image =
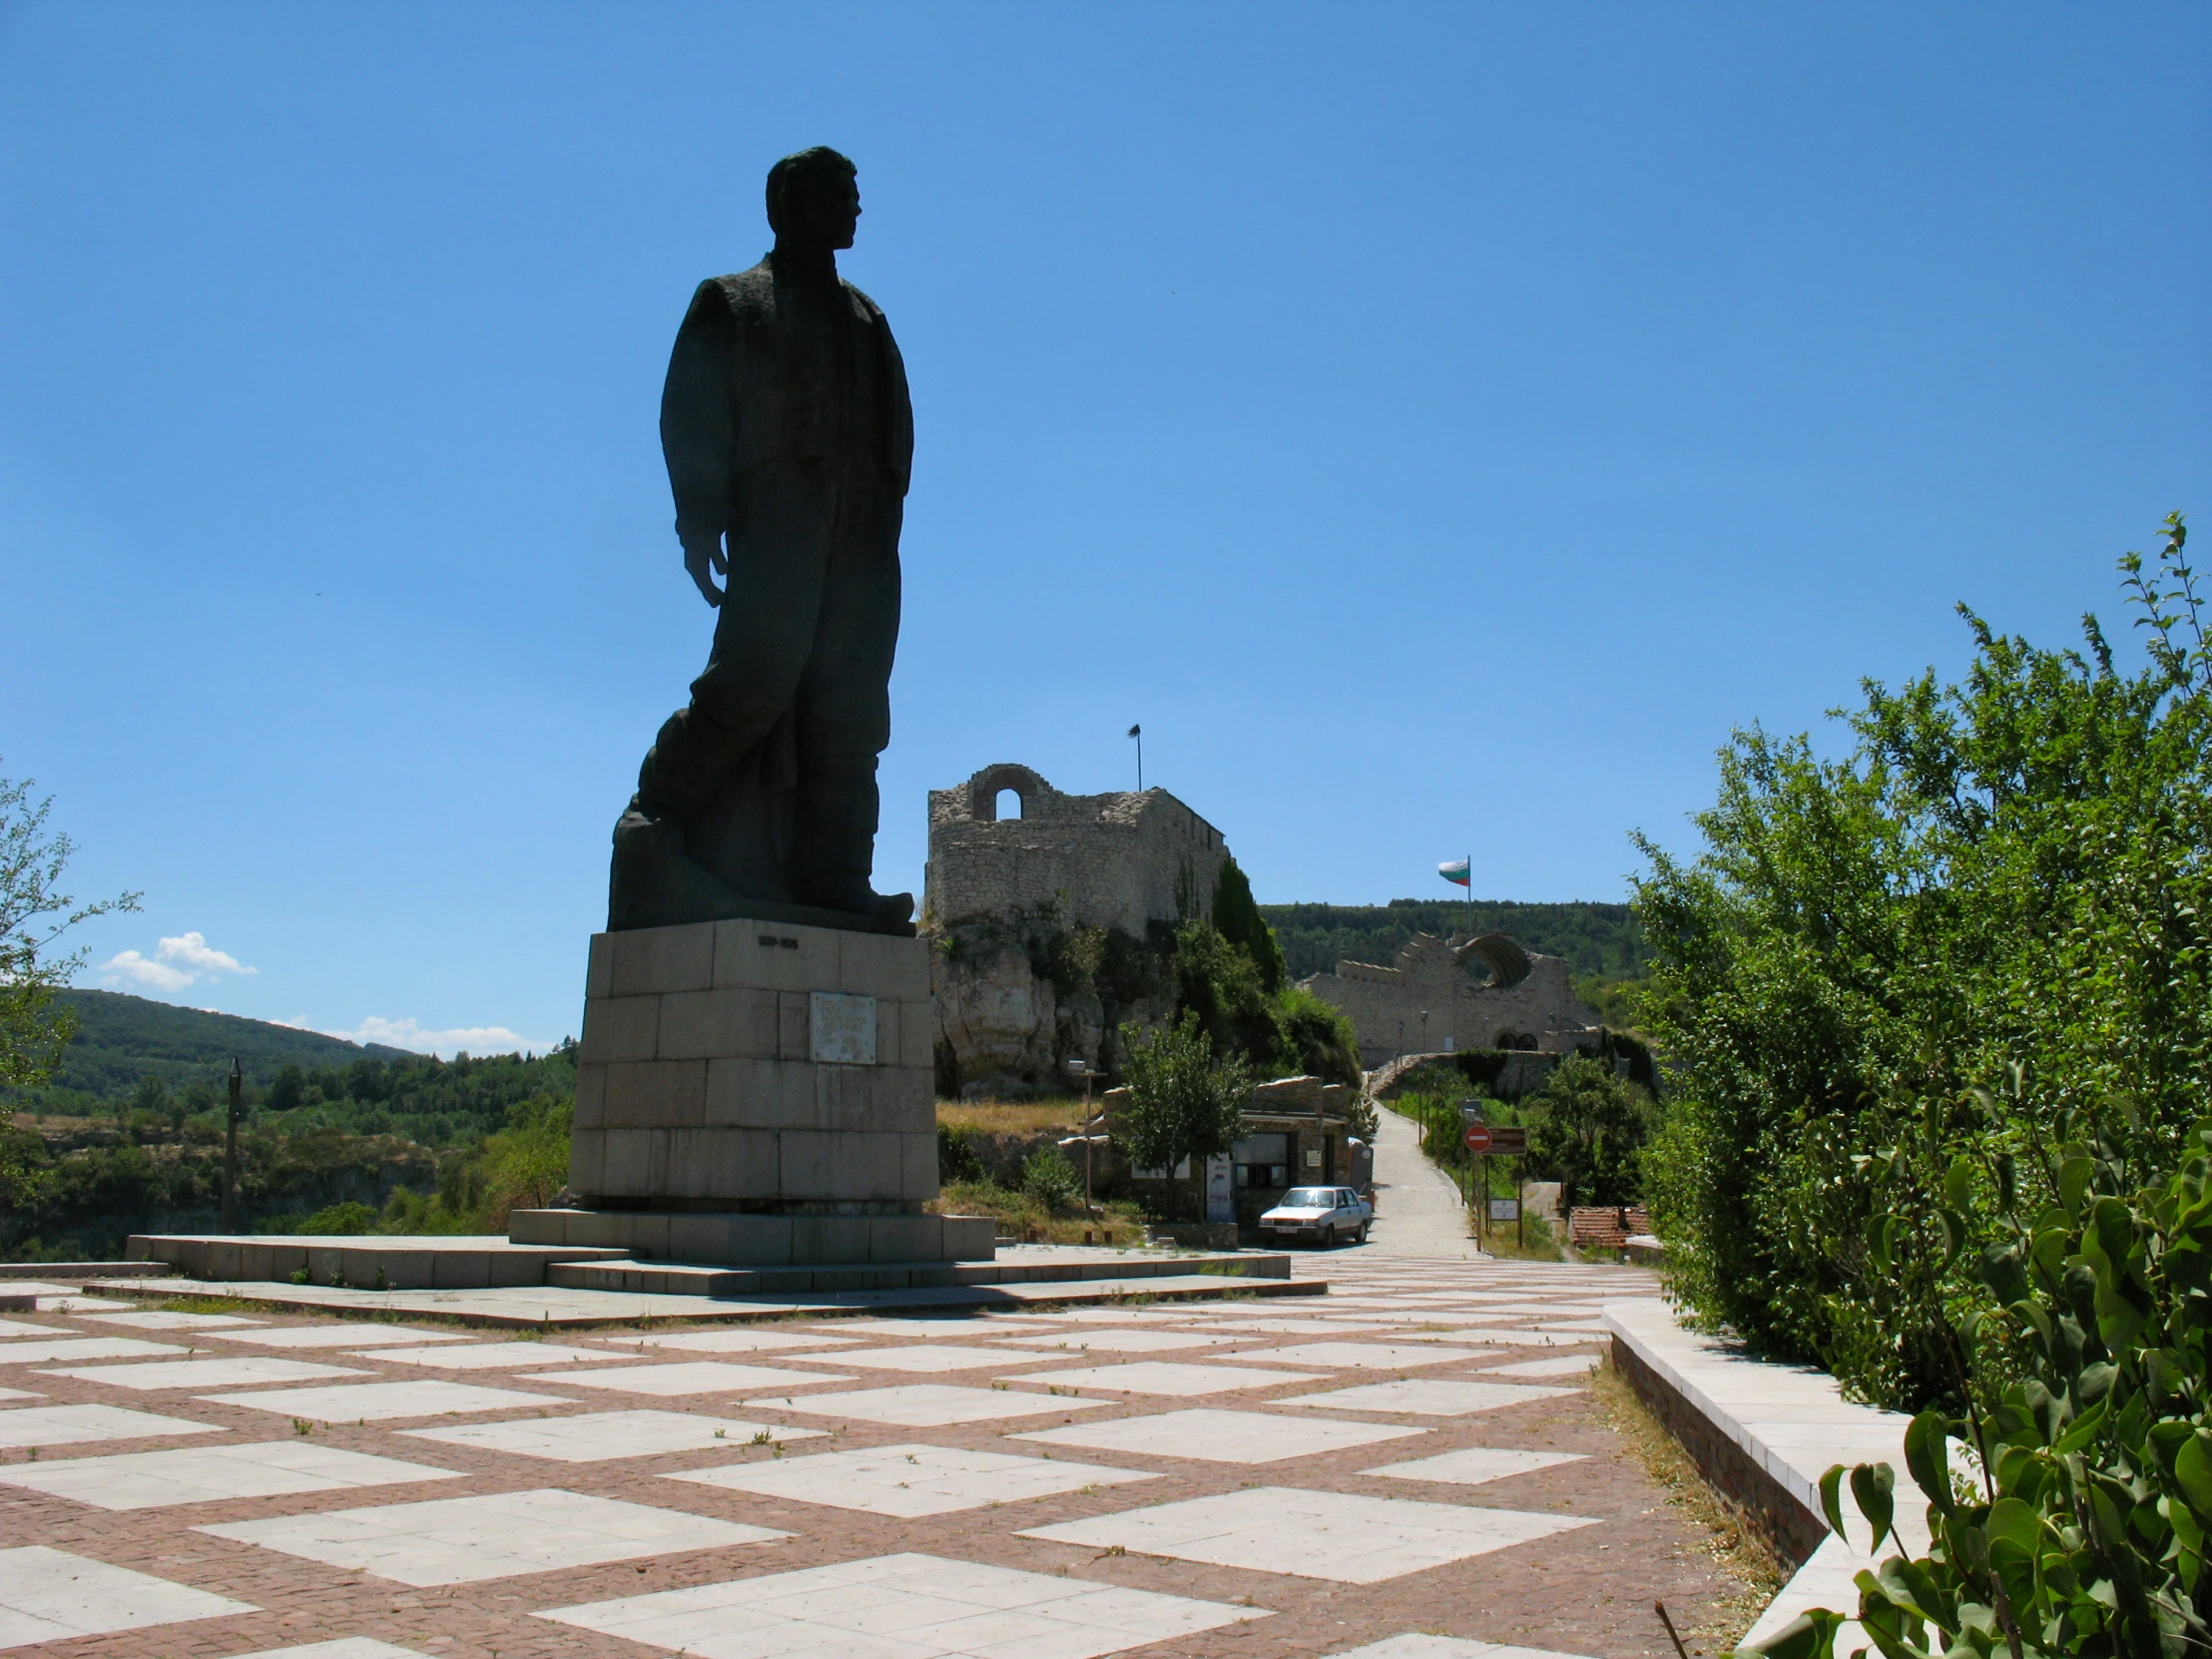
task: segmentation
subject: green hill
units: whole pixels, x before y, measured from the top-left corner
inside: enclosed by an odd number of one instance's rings
[[[411,1052],[382,1045],[363,1045],[305,1030],[127,995],[90,989],[69,989],[56,998],[76,1011],[81,1027],[53,1081],[53,1088],[103,1099],[131,1094],[141,1079],[152,1074],[175,1086],[224,1077],[235,1054],[250,1082],[265,1088],[285,1065],[325,1069],[368,1057],[384,1060],[416,1058]]]
[[[1416,931],[1442,936],[1468,929],[1470,905],[1466,900],[1406,898],[1376,907],[1314,903],[1262,904],[1260,911],[1277,933],[1291,975],[1298,977],[1333,970],[1340,958],[1388,965]],[[1531,951],[1565,958],[1577,979],[1615,979],[1641,977],[1647,958],[1640,926],[1628,904],[1581,901],[1549,903],[1475,900],[1471,907],[1476,930],[1505,932]]]

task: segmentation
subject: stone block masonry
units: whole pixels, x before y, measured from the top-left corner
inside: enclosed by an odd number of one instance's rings
[[[599,934],[591,941],[570,1180],[579,1204],[590,1209],[718,1216],[913,1217],[936,1195],[929,948],[919,940],[805,926],[736,920]],[[739,1227],[706,1228],[734,1244]],[[807,1250],[796,1238],[775,1248]]]
[[[1149,921],[1207,912],[1228,853],[1222,832],[1163,789],[1082,796],[1062,794],[1029,767],[997,763],[950,790],[931,791],[926,899],[928,916],[945,925],[967,917],[1058,904],[1067,922],[1126,931],[1142,939]],[[999,818],[996,798],[1010,790],[1022,803],[1019,818]]]

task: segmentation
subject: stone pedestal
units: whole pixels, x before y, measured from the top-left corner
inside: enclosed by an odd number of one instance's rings
[[[570,1175],[578,1209],[516,1212],[512,1236],[517,1243],[626,1249],[658,1259],[712,1263],[926,1262],[991,1257],[991,1220],[926,1216],[922,1207],[937,1194],[929,945],[918,939],[745,919],[596,934],[591,942]]]

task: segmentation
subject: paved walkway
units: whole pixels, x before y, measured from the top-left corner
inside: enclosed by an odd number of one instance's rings
[[[1670,1651],[1650,1608],[1661,1597],[1683,1626],[1711,1617],[1726,1589],[1700,1539],[1604,1423],[1582,1380],[1602,1341],[1598,1307],[1655,1294],[1637,1269],[1411,1259],[1356,1250],[1299,1255],[1297,1279],[1330,1281],[1323,1296],[908,1318],[845,1314],[700,1329],[655,1322],[528,1341],[441,1324],[48,1298],[0,1323],[0,1650],[59,1659],[1659,1659]]]
[[[1455,1184],[1420,1153],[1418,1126],[1384,1106],[1380,1107],[1375,1149],[1377,1216],[1371,1235],[1370,1250],[1382,1255],[1452,1260],[1480,1260],[1480,1251],[1467,1235],[1466,1214]]]

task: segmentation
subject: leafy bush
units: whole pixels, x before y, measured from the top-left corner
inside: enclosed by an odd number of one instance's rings
[[[1219,876],[1211,907],[1212,925],[1224,939],[1243,951],[1254,964],[1263,993],[1272,996],[1282,988],[1285,975],[1284,956],[1273,931],[1255,904],[1248,878],[1232,856],[1225,861]]]
[[[1931,672],[1896,692],[1870,682],[1844,758],[1823,760],[1808,741],[1743,731],[1722,755],[1720,800],[1697,819],[1706,849],[1687,863],[1641,843],[1652,864],[1636,895],[1656,963],[1642,1011],[1667,1064],[1668,1119],[1645,1158],[1646,1193],[1668,1247],[1671,1287],[1700,1325],[1732,1328],[1763,1354],[1818,1361],[1860,1395],[1900,1408],[1962,1404],[1949,1353],[1948,1282],[1886,1264],[1929,1257],[1951,1157],[1967,1135],[2021,1159],[2059,1139],[2057,1114],[2068,1102],[2127,1099],[2147,1145],[2173,1150],[2199,1114],[2212,1057],[2212,662],[2176,518],[2155,574],[2130,554],[2123,583],[2147,633],[2149,665],[2123,675],[2093,618],[2081,652],[2051,652],[1996,634],[1968,611],[1978,654],[1960,686],[1940,686]],[[2038,1082],[2008,1117],[1954,1122],[1968,1086],[2016,1061]],[[1970,1249],[1994,1242],[1992,1218],[1978,1210],[1958,1213]]]
[[[2091,1659],[2176,1659],[2212,1648],[2212,1576],[2205,1568],[2212,1513],[2212,1118],[2193,1126],[2180,1159],[2146,1180],[2145,1163],[2164,1147],[2132,1114],[2063,1112],[2058,1125],[2072,1133],[2054,1160],[1959,1156],[1945,1178],[1945,1246],[1929,1270],[1947,1277],[1965,1256],[1968,1212],[1987,1206],[1998,1234],[1975,1264],[1984,1305],[1953,1316],[1943,1334],[1965,1402],[1962,1412],[1922,1411],[1907,1434],[1908,1467],[1927,1499],[1932,1554],[1916,1561],[1896,1554],[1858,1577],[1861,1622],[1885,1656],[2087,1656]],[[1895,1472],[1885,1463],[1854,1469],[1849,1483],[1880,1547],[1892,1519]],[[1800,1659],[1832,1653],[1838,1611],[1810,1613],[1766,1645],[1766,1653]],[[1830,1522],[1842,1532],[1840,1464],[1822,1484]],[[1962,1481],[1946,1464],[1950,1437],[1972,1450],[1976,1468]],[[1980,1381],[1993,1371],[2010,1375],[1997,1386]]]
[[[1327,1083],[1344,1084],[1357,1091],[1365,1086],[1356,1028],[1348,1015],[1301,986],[1288,985],[1273,999],[1280,1023],[1285,1058],[1295,1073],[1320,1077]]]
[[[1642,1155],[1656,1117],[1653,1098],[1640,1087],[1617,1076],[1609,1063],[1578,1054],[1563,1059],[1540,1091],[1520,1103],[1529,1128],[1527,1172],[1537,1179],[1561,1181],[1563,1202],[1572,1205],[1626,1205],[1640,1201]]]
[[[1049,1210],[1067,1207],[1081,1197],[1083,1189],[1082,1177],[1069,1160],[1055,1147],[1046,1147],[1035,1152],[1024,1162],[1020,1174],[1020,1189]]]
[[[940,1185],[981,1182],[986,1179],[986,1171],[974,1148],[971,1132],[964,1127],[940,1123],[936,1127],[938,1173]]]
[[[1125,1157],[1134,1168],[1173,1168],[1186,1158],[1198,1162],[1229,1147],[1240,1126],[1242,1109],[1254,1086],[1250,1071],[1240,1058],[1221,1059],[1194,1012],[1185,1012],[1171,1027],[1153,1030],[1124,1025],[1125,1071],[1130,1096],[1117,1121],[1115,1136]]]
[[[370,1234],[378,1231],[379,1213],[365,1203],[344,1202],[329,1206],[309,1216],[295,1219],[287,1231],[304,1236],[336,1236]]]

